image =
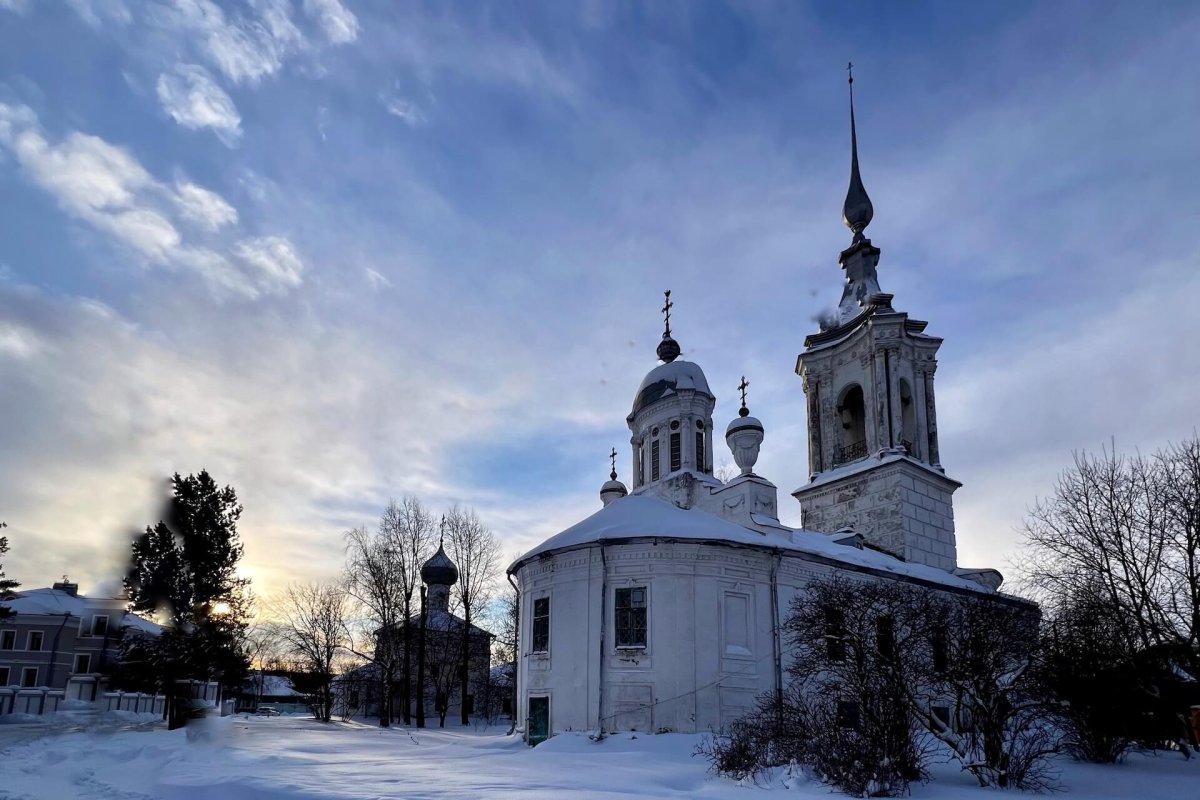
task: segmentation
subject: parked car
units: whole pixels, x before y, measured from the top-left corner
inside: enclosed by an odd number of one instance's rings
[[[255,713],[261,716],[277,716],[282,713],[275,707],[270,705],[263,705],[258,707]]]

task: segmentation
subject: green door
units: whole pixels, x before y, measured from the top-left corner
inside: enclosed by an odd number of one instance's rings
[[[549,697],[543,696],[539,697],[529,697],[528,702],[528,742],[531,746],[539,744],[549,738],[550,731],[549,716]]]

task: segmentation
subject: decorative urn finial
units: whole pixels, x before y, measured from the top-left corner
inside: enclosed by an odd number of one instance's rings
[[[743,375],[738,388],[741,395],[741,406],[736,419],[727,427],[726,440],[742,476],[750,475],[757,460],[760,446],[765,436],[765,432],[761,422],[750,415],[746,402],[746,393],[749,383]]]

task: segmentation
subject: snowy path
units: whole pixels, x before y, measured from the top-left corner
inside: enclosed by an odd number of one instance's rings
[[[706,775],[706,762],[690,756],[699,737],[681,735],[613,737],[597,745],[580,735],[564,734],[535,749],[495,732],[485,734],[447,729],[409,733],[403,729],[382,730],[364,725],[321,725],[308,718],[230,718],[214,720],[186,731],[138,730],[64,733],[6,747],[0,762],[0,799],[15,800],[82,798],[93,800],[316,800],[320,798],[404,798],[410,800],[457,798],[544,800],[563,797],[608,800],[635,798],[753,798],[759,791]],[[1200,765],[1175,757],[1137,758],[1119,767],[1066,766],[1071,800],[1147,798],[1194,800],[1200,797]],[[987,800],[998,795],[975,788],[952,768],[940,768],[935,783],[914,787],[913,798]],[[830,798],[827,787],[811,783],[787,796]]]

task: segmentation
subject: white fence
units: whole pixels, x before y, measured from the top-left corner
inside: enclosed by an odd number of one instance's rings
[[[92,677],[80,676],[69,681],[66,689],[0,687],[0,716],[15,714],[43,716],[65,711],[92,713],[120,711],[163,715],[167,697],[136,692],[108,692]],[[181,696],[189,696],[194,707],[224,709],[220,699],[219,683],[204,681],[178,681],[177,685]]]

